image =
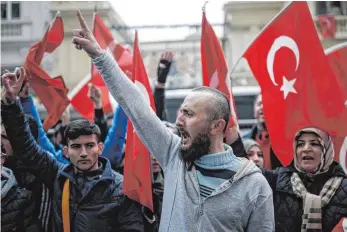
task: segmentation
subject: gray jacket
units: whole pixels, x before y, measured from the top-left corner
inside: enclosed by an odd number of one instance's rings
[[[141,88],[137,88],[121,70],[111,56],[104,52],[101,56],[92,60],[96,65],[105,81],[112,95],[130,118],[140,138],[152,154],[156,156],[163,169],[165,178],[165,184],[160,231],[178,231],[182,232],[191,231],[249,231],[259,232],[274,231],[274,214],[272,192],[266,180],[253,162],[243,159],[242,168],[235,174],[234,178],[225,182],[203,201],[200,197],[200,191],[195,168],[188,172],[186,163],[180,159],[180,137],[176,136],[163,124],[150,107],[148,102],[141,92]],[[231,148],[229,153],[233,156]]]

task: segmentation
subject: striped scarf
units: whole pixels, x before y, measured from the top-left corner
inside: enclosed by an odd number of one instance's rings
[[[293,189],[295,195],[303,199],[303,204],[304,212],[302,217],[302,221],[301,232],[318,231],[322,231],[322,207],[326,206],[334,195],[336,191],[340,185],[343,179],[342,177],[334,177],[329,179],[325,184],[319,195],[315,195],[308,192],[298,174],[298,173],[294,172],[291,177],[291,182]]]

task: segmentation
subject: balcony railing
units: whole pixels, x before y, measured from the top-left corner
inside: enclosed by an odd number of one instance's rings
[[[336,16],[335,17],[336,27],[336,31],[335,38],[338,39],[347,39],[347,16],[345,15],[338,15]],[[322,38],[320,32],[320,30],[318,24],[318,20],[319,19],[315,18],[315,21],[319,36]]]
[[[3,39],[5,37],[22,36],[22,28],[23,24],[22,23],[14,24],[15,23],[8,24],[4,24],[4,22],[1,26],[1,35]]]

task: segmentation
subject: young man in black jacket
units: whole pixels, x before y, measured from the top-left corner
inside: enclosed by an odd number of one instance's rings
[[[53,192],[52,209],[52,231],[63,231],[64,227],[69,226],[71,231],[81,231],[85,232],[94,231],[110,232],[115,231],[144,231],[142,214],[140,205],[124,196],[122,192],[122,176],[113,171],[108,160],[100,156],[104,145],[100,141],[100,130],[95,124],[85,120],[76,120],[68,125],[64,134],[64,155],[70,159],[71,164],[65,165],[58,162],[46,151],[41,148],[32,137],[20,105],[16,98],[26,77],[24,68],[21,68],[18,80],[14,74],[7,73],[2,76],[4,87],[2,94],[2,102],[1,107],[3,123],[6,129],[8,138],[13,147],[14,153],[29,170]]]

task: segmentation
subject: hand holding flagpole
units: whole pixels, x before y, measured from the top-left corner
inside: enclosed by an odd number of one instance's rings
[[[79,21],[81,28],[82,29],[74,29],[73,32],[73,36],[72,43],[75,44],[76,49],[81,50],[83,49],[91,58],[100,56],[103,52],[103,50],[97,42],[92,32],[89,28],[82,15],[80,11],[81,10],[77,10],[77,17]]]

